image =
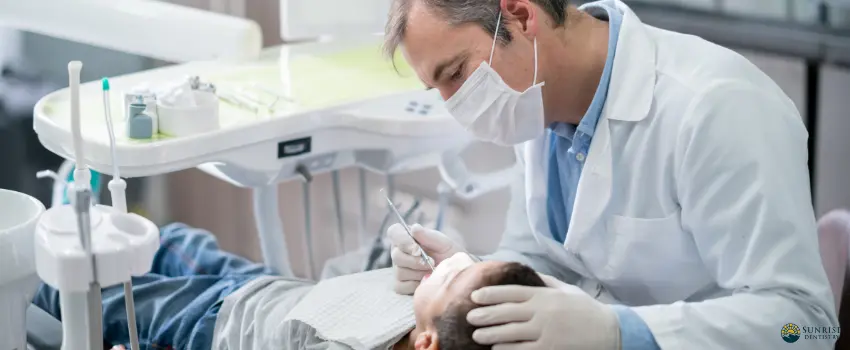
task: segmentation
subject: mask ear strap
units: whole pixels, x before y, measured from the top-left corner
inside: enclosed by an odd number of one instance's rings
[[[499,13],[495,30],[495,32],[493,40],[493,44],[491,48],[491,52],[490,57],[488,63],[492,68],[492,61],[494,53],[496,46],[500,24],[502,13],[500,9]]]
[[[537,81],[538,69],[538,55],[537,44],[537,40],[536,36],[533,43],[534,49],[534,75],[533,82],[532,86],[536,85]]]

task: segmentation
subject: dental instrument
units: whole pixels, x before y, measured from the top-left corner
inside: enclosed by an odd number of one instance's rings
[[[362,169],[358,169],[358,184],[360,200],[360,213],[358,225],[358,244],[364,244],[369,241],[369,237],[367,235],[368,209],[368,200],[367,193],[368,193],[366,181],[366,172]]]
[[[311,276],[316,276],[318,272],[315,265],[315,260],[313,251],[312,222],[310,192],[310,186],[309,182],[305,182],[302,184],[303,194],[303,203],[305,214],[305,239],[307,247],[307,255],[309,271]]]
[[[337,231],[338,237],[338,247],[340,252],[343,253],[346,251],[345,244],[345,236],[341,197],[341,187],[339,175],[339,170],[331,171],[334,208],[336,216]]]
[[[125,180],[121,178],[115,148],[115,131],[111,114],[110,84],[108,78],[103,78],[102,82],[104,115],[106,122],[109,138],[113,169],[112,179],[108,182],[108,188],[110,192],[112,207],[122,213],[127,213],[126,190],[126,184]],[[134,302],[134,298],[132,290],[132,281],[129,280],[123,283],[123,288],[125,300],[125,307],[127,314],[128,327],[131,349],[139,349],[139,344]]]
[[[256,105],[250,102],[246,102],[243,98],[236,95],[232,93],[226,92],[219,92],[217,95],[219,99],[232,105],[242,108],[246,109],[254,113],[259,113],[259,106]]]
[[[390,198],[395,198],[395,177],[392,175],[387,175],[386,178],[386,186],[387,192],[384,194]],[[382,188],[380,192],[384,193]]]
[[[378,234],[373,241],[370,248],[363,271],[369,271],[378,268],[392,266],[387,264],[379,265],[378,263],[382,256],[389,257],[389,247],[384,240],[388,222],[393,214],[391,210],[388,210],[384,216]],[[403,216],[406,222],[420,206],[421,202],[418,198],[414,198],[414,203],[408,208]],[[419,218],[423,218],[421,214]],[[421,223],[425,221],[417,221]],[[362,190],[365,187],[361,187]]]
[[[313,246],[312,227],[311,193],[310,188],[313,178],[313,177],[309,169],[303,165],[298,165],[295,170],[301,175],[303,180],[302,185],[302,191],[305,223],[305,239],[307,247],[307,252],[306,257],[308,260],[308,267],[311,276],[316,276],[318,272],[315,263]],[[275,247],[271,247],[268,249],[272,249]]]
[[[251,84],[254,89],[274,97],[274,101],[273,101],[266,107],[273,112],[278,102],[282,100],[291,103],[296,103],[293,99],[284,95],[278,93],[264,85],[257,83]]]
[[[391,200],[388,195],[385,195],[386,200],[391,209],[396,216],[399,222],[403,227],[408,235],[413,241],[416,245],[419,251],[420,257],[424,263],[430,267],[432,271],[435,270],[435,265],[434,261],[425,251],[413,235],[411,230],[405,221],[403,216],[398,210]],[[384,193],[383,188],[380,192]]]
[[[91,202],[91,190],[86,187],[76,190],[74,199],[72,202],[76,215],[77,231],[84,252],[88,258],[92,276],[97,276],[97,269],[96,258],[92,252],[92,235],[90,210]],[[102,341],[102,330],[101,287],[97,281],[91,281],[89,285],[89,289],[86,294],[86,302],[85,319],[88,329],[88,337],[86,343],[88,348],[94,348],[97,343]]]
[[[191,89],[194,90],[207,92],[216,93],[217,90],[214,84],[207,82],[201,81],[200,77],[196,75],[197,76],[191,76],[187,78]]]

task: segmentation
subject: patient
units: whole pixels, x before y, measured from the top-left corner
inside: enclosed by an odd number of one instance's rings
[[[476,328],[466,321],[466,314],[478,306],[469,297],[473,291],[485,286],[506,285],[520,285],[544,287],[544,281],[531,268],[521,264],[493,261],[475,263],[466,254],[460,253],[442,263],[434,274],[422,282],[415,292],[414,299],[416,314],[416,327],[405,340],[407,344],[401,343],[395,349],[490,349],[473,341],[472,334]]]
[[[213,235],[178,223],[161,229],[161,247],[155,257],[150,274],[132,279],[141,349],[324,349],[482,349],[471,338],[473,327],[466,322],[466,313],[477,306],[470,301],[470,293],[481,286],[516,284],[544,287],[544,282],[532,269],[516,263],[494,262],[474,263],[466,254],[459,254],[443,262],[432,275],[425,279],[413,297],[397,295],[391,291],[393,279],[391,268],[325,280],[317,284],[306,280],[276,276],[264,266],[219,250]],[[118,286],[103,289],[104,341],[110,345],[129,346],[129,341],[122,287]],[[33,303],[60,319],[58,292],[43,284]],[[379,314],[378,320],[393,319],[392,326],[362,324]]]

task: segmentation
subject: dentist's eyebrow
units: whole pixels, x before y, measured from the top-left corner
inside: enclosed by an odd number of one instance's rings
[[[436,82],[440,80],[443,75],[445,70],[456,64],[465,60],[469,57],[468,49],[462,51],[453,57],[449,59],[444,60],[437,65],[432,75],[432,80]]]

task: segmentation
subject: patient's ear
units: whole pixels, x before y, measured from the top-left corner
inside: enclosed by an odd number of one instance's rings
[[[417,350],[438,350],[438,340],[437,333],[431,330],[427,330],[420,333],[417,337],[414,344],[414,348]]]

